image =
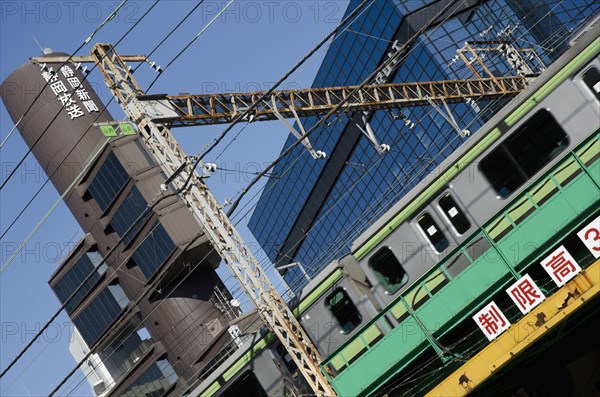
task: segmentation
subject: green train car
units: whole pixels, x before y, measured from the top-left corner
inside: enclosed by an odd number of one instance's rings
[[[595,348],[584,343],[590,329],[598,329],[597,301],[581,299],[585,304],[568,321],[575,335],[563,330],[560,338],[551,343],[553,329],[547,325],[538,339],[522,346],[526,354],[515,354],[510,346],[500,348],[502,333],[490,335],[484,331],[516,330],[526,319],[506,290],[525,277],[543,297],[534,303],[542,305],[570,289],[561,311],[587,290],[593,297],[598,287],[592,272],[598,272],[596,250],[600,256],[600,237],[584,230],[600,229],[600,30],[597,24],[571,40],[571,49],[533,81],[529,88],[503,108],[447,160],[388,211],[354,242],[351,253],[328,267],[303,290],[294,311],[324,358],[320,367],[339,396],[404,395],[424,395],[473,360],[489,365],[482,357],[492,348],[510,357],[476,383],[466,373],[456,381],[465,394],[473,391],[490,395],[509,395],[521,389],[528,395],[553,395],[568,395],[576,389],[564,363],[544,371],[545,352],[561,352],[561,338],[581,340],[584,351]],[[198,375],[198,385],[187,393],[194,396],[299,396],[311,393],[275,339],[258,326],[252,313],[239,323],[240,336]],[[544,266],[557,257],[560,248],[577,267],[557,273],[564,280],[556,280]],[[493,302],[496,312],[496,327],[480,328],[478,315]],[[572,288],[570,282],[588,272],[589,287]],[[515,384],[502,390],[494,388],[504,375]],[[530,375],[523,378],[515,377],[516,367]],[[539,374],[522,366],[538,366]],[[540,373],[547,375],[543,385],[539,381]],[[526,360],[538,356],[537,365]],[[550,323],[547,317],[538,326]]]

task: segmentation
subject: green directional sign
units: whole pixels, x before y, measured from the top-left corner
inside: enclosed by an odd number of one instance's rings
[[[133,128],[131,124],[127,123],[121,123],[120,125],[119,123],[119,128],[122,135],[135,135],[136,133],[135,129]]]
[[[108,125],[100,125],[99,127],[105,137],[116,137],[117,135],[117,133],[113,127],[114,126]]]

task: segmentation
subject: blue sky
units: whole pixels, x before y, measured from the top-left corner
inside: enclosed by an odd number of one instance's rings
[[[196,93],[226,91],[251,91],[268,88],[338,24],[343,16],[348,1],[264,1],[238,0],[161,77],[149,93]],[[0,277],[0,368],[4,369],[10,361],[60,306],[46,281],[82,236],[82,232],[67,208],[62,203]],[[118,1],[0,1],[0,81],[30,58],[41,54],[34,38],[44,47],[66,52],[74,51],[118,5]],[[45,396],[76,365],[68,350],[71,326],[64,312],[33,347],[0,382],[0,396]],[[287,135],[285,127],[277,122],[252,123],[217,162],[222,168],[255,172],[277,156]],[[162,0],[116,49],[120,54],[147,54],[196,3],[191,1],[170,1]],[[0,193],[0,229],[4,231],[24,205],[47,179],[31,154]],[[0,243],[1,264],[5,263],[15,248],[29,234],[58,198],[56,190],[49,184]],[[193,15],[152,57],[158,64],[165,65],[199,32],[226,2],[207,0]],[[114,20],[108,23],[78,55],[87,55],[94,42],[115,43],[153,3],[148,1],[129,1]],[[233,172],[218,172],[207,182],[220,202],[231,197],[247,183],[252,176]],[[188,154],[196,153],[225,127],[217,126],[174,130],[175,135]],[[14,134],[0,151],[0,179],[4,180],[27,150],[21,136]],[[297,88],[310,86],[324,53],[320,53],[286,83],[283,88]],[[84,379],[79,371],[58,395],[88,396],[91,392]],[[0,141],[5,138],[14,125],[4,107],[0,105]],[[105,103],[111,98],[98,71],[88,77]],[[148,67],[142,67],[136,75],[145,88],[155,76]],[[240,223],[241,234],[252,244],[253,239],[245,226],[247,218]],[[118,106],[110,105],[114,117],[123,119],[123,113]]]

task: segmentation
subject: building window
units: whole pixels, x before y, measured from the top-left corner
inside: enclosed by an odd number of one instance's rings
[[[443,212],[458,234],[461,235],[465,233],[470,227],[470,223],[468,219],[465,214],[455,201],[450,193],[446,193],[439,199],[438,203]]]
[[[388,293],[392,294],[408,282],[409,277],[403,267],[389,247],[383,247],[374,254],[369,260],[369,266],[374,272],[379,281]]]
[[[88,346],[92,346],[121,312],[123,307],[127,304],[128,300],[119,285],[115,284],[104,288],[77,316],[73,321]]]
[[[147,279],[151,278],[175,247],[173,242],[162,225],[158,223],[147,236],[144,240],[135,250],[132,256],[133,260],[143,273]]]
[[[337,288],[326,300],[326,306],[332,313],[338,322],[344,334],[347,334],[360,324],[362,317],[358,310],[346,292],[341,288]]]
[[[124,236],[123,241],[126,246],[129,243],[144,224],[144,220],[148,218],[149,212],[146,214],[145,219],[140,220],[126,236],[125,233],[130,226],[133,225],[136,220],[143,212],[147,207],[147,203],[141,193],[136,186],[133,186],[130,192],[121,205],[111,220],[110,225],[120,237]]]
[[[441,252],[449,246],[449,242],[446,236],[442,232],[437,224],[433,218],[429,213],[424,213],[418,218],[417,223],[423,234],[429,242],[435,249],[438,253]]]
[[[100,254],[96,250],[88,252],[77,261],[52,288],[60,301],[63,305],[89,275],[90,277],[84,285],[76,294],[65,306],[67,313],[71,314],[74,309],[89,292],[106,270],[106,264],[100,265],[103,260]]]
[[[582,75],[582,80],[589,88],[596,97],[596,98],[600,100],[600,71],[596,67],[592,67],[585,71]]]
[[[123,397],[154,397],[163,396],[166,391],[170,389],[173,384],[177,381],[177,375],[172,367],[166,359],[160,359],[153,364],[132,383],[122,394]]]
[[[98,204],[103,212],[108,207],[125,184],[129,177],[124,168],[117,158],[115,154],[111,152],[103,163],[95,177],[88,187],[88,191]]]
[[[547,110],[540,110],[528,120],[507,139],[497,147],[480,162],[479,169],[498,194],[498,198],[506,198],[565,149],[569,143],[569,138],[561,127]]]

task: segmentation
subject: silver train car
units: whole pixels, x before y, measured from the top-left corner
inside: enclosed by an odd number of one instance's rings
[[[600,158],[598,138],[600,123],[600,68],[598,26],[594,26],[591,31],[572,40],[570,49],[536,79],[530,87],[501,110],[464,144],[354,241],[350,254],[332,263],[303,289],[294,310],[303,326],[327,362],[323,369],[332,379],[361,357],[365,350],[385,337],[388,332],[460,274],[506,234],[535,210],[527,200],[514,200],[526,193],[540,206],[557,190],[578,175],[569,164],[554,170],[576,147],[590,165]],[[198,377],[198,384],[187,392],[194,396],[298,396],[311,393],[294,365],[276,340],[257,325],[256,316],[251,313],[242,322],[237,342],[217,356]],[[330,358],[342,349],[349,353],[344,362]],[[543,183],[550,169],[557,186],[551,187]],[[409,309],[393,310],[401,294]],[[432,273],[431,268],[445,260],[445,268]],[[517,262],[532,255],[532,251],[517,254]],[[495,220],[498,214],[509,214],[512,221],[507,223],[506,217]],[[420,281],[423,288],[414,288],[415,281]]]

